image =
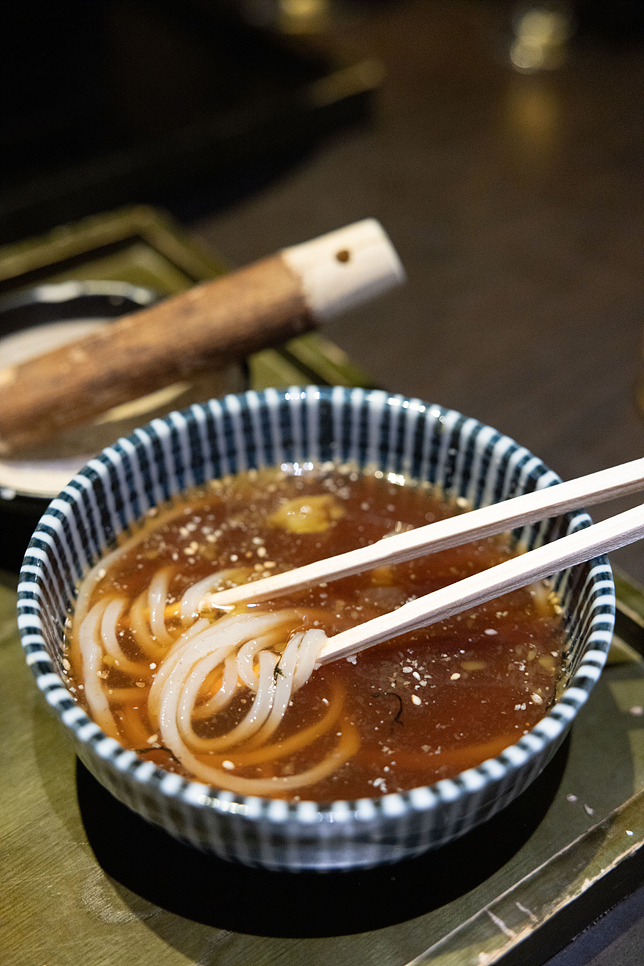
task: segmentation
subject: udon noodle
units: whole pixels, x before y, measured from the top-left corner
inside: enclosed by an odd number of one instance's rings
[[[465,509],[442,500],[427,487],[335,467],[293,467],[216,481],[175,506],[151,515],[146,525],[96,565],[81,585],[70,631],[66,662],[70,684],[104,732],[165,768],[239,794],[320,800],[378,795],[446,778],[503,750],[541,718],[555,694],[563,640],[556,601],[545,584],[518,591],[473,611],[379,645],[355,657],[316,669],[316,656],[326,637],[510,556],[508,541],[494,537],[406,564],[383,567],[259,605],[241,605],[225,613],[210,601],[215,591],[336,553]]]

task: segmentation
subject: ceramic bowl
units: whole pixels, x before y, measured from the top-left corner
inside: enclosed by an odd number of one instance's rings
[[[556,576],[568,634],[565,656],[566,687],[556,705],[529,733],[496,757],[451,779],[404,793],[354,801],[292,803],[233,794],[161,770],[104,734],[66,688],[62,663],[63,626],[82,576],[134,521],[190,486],[248,468],[333,459],[439,484],[447,496],[463,497],[476,507],[559,482],[559,478],[534,455],[493,428],[443,407],[374,390],[306,387],[231,395],[160,418],[102,451],[53,500],[33,536],[23,563],[19,593],[19,622],[26,659],[40,688],[89,771],[120,801],[180,839],[227,859],[275,870],[328,870],[365,868],[409,858],[454,839],[498,812],[527,788],[555,753],[601,672],[611,640],[615,601],[611,570],[603,557]],[[589,516],[580,511],[515,533],[531,547],[590,524]]]

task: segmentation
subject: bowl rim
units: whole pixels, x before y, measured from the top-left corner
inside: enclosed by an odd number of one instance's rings
[[[458,411],[414,398],[379,390],[344,387],[293,386],[286,389],[251,390],[195,405],[155,420],[100,452],[82,468],[50,503],[37,526],[25,554],[18,587],[18,622],[25,659],[42,693],[77,746],[88,746],[109,766],[146,788],[152,783],[165,799],[180,799],[182,803],[279,825],[295,821],[310,827],[319,822],[368,822],[379,816],[395,818],[411,811],[424,811],[455,800],[497,782],[544,753],[549,744],[561,741],[598,679],[605,664],[614,626],[615,596],[610,565],[604,556],[588,562],[587,581],[595,584],[600,593],[591,606],[601,601],[601,627],[593,627],[580,662],[556,702],[535,726],[499,754],[449,779],[403,791],[365,798],[324,801],[274,799],[235,793],[169,772],[129,750],[103,732],[73,696],[47,653],[42,617],[46,613],[45,570],[47,548],[53,548],[52,527],[60,536],[68,528],[71,509],[105,474],[107,466],[118,470],[145,433],[158,439],[186,425],[199,411],[232,409],[235,413],[245,404],[255,412],[263,405],[275,405],[281,401],[313,399],[356,404],[375,399],[379,405],[403,408],[415,407],[420,413],[432,411],[442,418],[468,421],[474,429],[491,431],[542,470],[546,485],[556,484],[561,479],[533,454],[510,437]],[[590,525],[591,519],[585,511],[561,515],[575,529]],[[102,554],[109,550],[110,540],[103,541]],[[181,493],[187,487],[177,487],[170,496]],[[127,527],[114,532],[113,542]],[[88,567],[92,565],[87,553],[83,554]]]

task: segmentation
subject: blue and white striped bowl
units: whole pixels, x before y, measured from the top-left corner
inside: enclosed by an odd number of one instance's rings
[[[45,697],[68,732],[83,763],[120,801],[173,835],[227,859],[276,870],[324,870],[369,867],[414,856],[458,837],[506,806],[533,781],[556,751],[601,672],[610,643],[614,618],[614,589],[609,564],[602,558],[559,574],[555,584],[563,602],[568,635],[566,656],[567,686],[560,700],[534,729],[501,754],[451,780],[384,797],[322,804],[263,799],[236,795],[167,773],[120,746],[93,723],[66,688],[62,664],[63,625],[75,599],[77,583],[100,556],[113,547],[116,537],[149,510],[195,484],[249,468],[321,460],[348,462],[439,484],[447,496],[464,497],[476,507],[559,482],[558,477],[531,453],[497,431],[459,413],[402,396],[358,389],[308,387],[254,392],[211,401],[155,421],[101,452],[54,498],[32,538],[24,560],[19,591],[19,622],[26,659]],[[578,513],[522,530],[516,536],[532,547],[589,524],[586,513]]]

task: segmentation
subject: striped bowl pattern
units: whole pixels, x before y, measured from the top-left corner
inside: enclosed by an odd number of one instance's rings
[[[464,497],[476,507],[559,482],[559,478],[531,453],[489,426],[450,410],[403,396],[359,389],[296,387],[224,397],[156,420],[102,451],[53,500],[34,534],[24,559],[19,590],[19,623],[26,659],[39,687],[67,731],[81,760],[100,782],[130,808],[180,839],[225,858],[274,870],[325,870],[369,867],[414,856],[454,839],[496,813],[524,790],[553,756],[600,674],[610,644],[614,619],[614,588],[609,564],[602,557],[556,576],[556,588],[563,601],[568,640],[566,656],[567,685],[560,700],[535,728],[498,756],[451,779],[402,794],[352,801],[290,803],[232,794],[167,773],[120,746],[93,723],[66,688],[62,664],[63,626],[82,576],[133,522],[185,489],[212,478],[263,466],[332,460],[439,484],[447,497]],[[532,547],[589,524],[585,512],[519,530],[514,536]]]

